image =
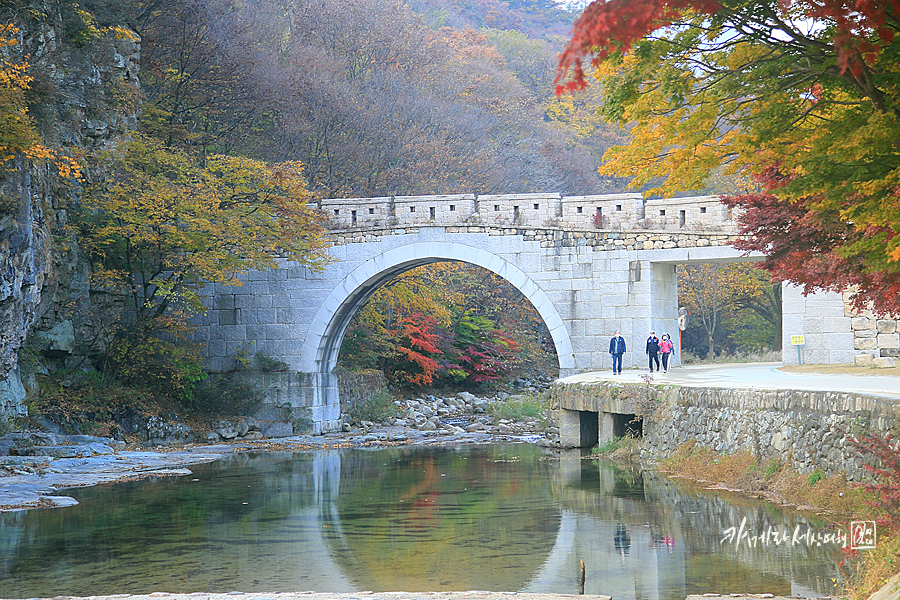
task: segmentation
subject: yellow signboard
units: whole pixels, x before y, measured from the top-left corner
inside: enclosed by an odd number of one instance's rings
[[[792,335],[790,339],[792,345],[805,345],[805,340],[803,335]]]

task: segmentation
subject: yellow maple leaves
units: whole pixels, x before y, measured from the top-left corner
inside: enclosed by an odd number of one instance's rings
[[[0,161],[7,162],[12,160],[18,152],[34,162],[49,162],[56,165],[59,176],[67,178],[80,178],[81,170],[77,161],[57,150],[51,149],[39,143],[40,138],[34,128],[32,120],[28,114],[25,93],[33,79],[27,72],[29,65],[27,61],[15,62],[8,57],[8,49],[18,45],[17,37],[19,30],[11,24],[0,25]]]
[[[250,269],[276,268],[283,258],[318,269],[327,261],[323,232],[317,212],[311,209],[299,162],[289,162],[272,166],[244,157],[212,156],[203,161],[164,146],[152,138],[138,135],[104,158],[104,167],[109,177],[90,186],[83,202],[84,212],[79,222],[83,243],[96,259],[95,281],[131,296],[133,309],[143,318],[163,313],[173,300],[190,312],[204,310],[199,291],[205,283],[241,284],[237,275]]]

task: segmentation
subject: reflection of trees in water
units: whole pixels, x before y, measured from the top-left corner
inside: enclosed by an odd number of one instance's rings
[[[0,579],[18,598],[61,593],[117,593],[124,588],[253,590],[256,579],[269,589],[471,589],[576,592],[578,559],[588,558],[587,593],[612,593],[618,598],[684,598],[685,593],[754,591],[789,594],[792,583],[826,592],[835,569],[829,555],[820,548],[738,548],[721,542],[725,530],[743,520],[758,528],[770,525],[790,529],[807,520],[764,503],[686,488],[639,470],[584,460],[540,460],[540,450],[528,445],[469,448],[410,448],[230,456],[214,464],[194,466],[194,477],[170,478],[76,490],[81,506],[59,510],[0,515]],[[616,571],[616,581],[604,580],[599,579],[604,571]]]
[[[291,529],[298,514],[314,510],[317,503],[336,495],[340,461],[339,452],[243,454],[226,455],[212,464],[192,465],[193,476],[159,478],[72,490],[80,505],[54,511],[29,511],[12,515],[0,515],[0,578],[7,593],[20,597],[61,594],[80,595],[109,594],[145,588],[168,589],[251,589],[256,578],[273,582],[277,576],[289,581],[294,574],[285,567],[289,557],[302,550],[303,535]],[[281,553],[282,566],[268,557]]]
[[[547,484],[550,466],[531,445],[425,449],[399,448],[376,453],[362,451],[345,453],[342,465],[341,493],[337,504],[343,529],[327,537],[341,568],[364,589],[384,590],[471,589],[519,590],[540,565],[555,540],[559,516]]]
[[[556,497],[563,507],[576,513],[594,515],[599,519],[616,522],[614,549],[623,552],[635,528],[650,528],[650,547],[669,553],[676,544],[684,554],[685,583],[688,593],[721,592],[742,592],[769,586],[771,592],[791,593],[791,583],[821,591],[828,590],[837,571],[835,562],[840,556],[839,548],[785,545],[750,548],[721,542],[726,529],[740,525],[743,518],[753,529],[749,535],[757,534],[771,527],[792,532],[798,524],[803,532],[809,527],[817,530],[829,527],[827,522],[780,509],[770,503],[739,496],[697,489],[645,472],[637,465],[620,466],[605,462],[581,460],[576,468],[567,468],[563,460],[558,475],[561,480]]]

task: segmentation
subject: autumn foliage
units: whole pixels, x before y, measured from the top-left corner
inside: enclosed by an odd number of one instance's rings
[[[858,243],[866,245],[881,239],[895,237],[896,233],[886,226],[875,226],[859,229],[832,214],[809,208],[807,201],[786,202],[771,194],[760,193],[726,197],[722,198],[730,207],[743,209],[740,219],[742,233],[748,234],[749,238],[733,243],[738,249],[763,252],[767,256],[761,264],[775,279],[789,281],[802,286],[806,294],[822,289],[837,292],[851,289],[851,300],[859,311],[870,309],[882,314],[900,314],[900,272],[868,269],[865,263],[865,256],[842,256],[838,249],[843,246]]]
[[[684,2],[680,0],[596,1],[587,7],[559,64],[559,80],[571,69],[575,76],[557,92],[585,87],[581,58],[593,54],[594,75],[605,91],[599,110],[606,119],[631,127],[631,142],[607,150],[600,174],[631,178],[631,184],[653,194],[671,195],[693,189],[726,193],[750,241],[739,243],[741,249],[762,251],[768,257],[764,265],[778,279],[803,286],[805,291],[853,289],[856,307],[900,316],[900,128],[900,78],[896,66],[900,45],[900,3],[856,2],[848,0],[777,0]]]
[[[431,384],[440,365],[434,357],[442,354],[438,345],[439,337],[434,331],[436,324],[435,318],[418,313],[400,318],[398,330],[392,332],[397,341],[397,352],[404,359],[393,363],[387,375],[400,382],[417,385],[427,385]]]
[[[794,16],[829,22],[830,41],[836,53],[838,66],[843,71],[849,71],[854,78],[864,77],[866,71],[877,63],[882,53],[897,33],[897,20],[900,15],[900,3],[844,0],[826,0],[819,2],[808,0],[790,0],[776,3],[766,2],[752,4],[711,0],[645,0],[638,2],[627,0],[595,0],[588,5],[573,27],[572,37],[560,58],[557,81],[564,77],[570,68],[574,71],[572,81],[557,88],[557,93],[586,88],[582,61],[583,57],[594,54],[593,65],[598,65],[613,54],[627,52],[642,38],[680,21],[693,14],[727,18],[754,11],[766,18],[784,17],[787,22]]]
[[[493,273],[461,263],[440,263],[411,270],[385,283],[361,308],[349,326],[341,348],[339,362],[350,369],[376,368],[384,371],[389,381],[403,387],[454,385],[470,386],[497,381],[521,368],[542,370],[556,358],[537,341],[549,337],[539,315],[523,296]]]
[[[574,76],[566,85],[557,87],[557,94],[587,88],[582,61],[583,57],[594,53],[593,65],[597,66],[602,61],[616,53],[629,51],[634,43],[655,30],[669,25],[689,9],[711,14],[722,6],[714,0],[645,0],[641,2],[626,0],[596,0],[588,5],[573,27],[572,38],[561,55],[556,82],[560,81],[571,67]]]
[[[874,481],[862,486],[876,497],[872,505],[880,511],[879,526],[895,531],[900,530],[900,444],[889,435],[884,436],[871,433],[849,439],[856,449],[865,455],[874,456],[874,465],[867,464],[866,469],[875,477]]]
[[[158,140],[135,134],[132,139],[106,155],[102,162],[108,176],[89,187],[83,203],[84,212],[77,222],[82,242],[93,258],[95,284],[128,298],[132,314],[138,322],[162,316],[171,307],[190,312],[203,311],[200,289],[210,283],[241,285],[238,275],[251,269],[277,268],[280,257],[318,268],[325,262],[323,231],[316,212],[310,209],[300,163],[292,162],[270,165],[242,157],[215,155],[201,159],[163,145]]]
[[[17,62],[8,56],[18,45],[19,30],[11,24],[0,25],[0,162],[8,162],[18,154],[36,162],[52,162],[56,167],[60,177],[80,177],[80,164],[60,151],[44,145],[36,130],[32,119],[28,112],[26,93],[33,80],[26,57]]]

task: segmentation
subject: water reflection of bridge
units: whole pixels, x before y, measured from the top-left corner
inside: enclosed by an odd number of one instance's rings
[[[712,494],[678,492],[663,479],[590,461],[545,458],[534,445],[519,445],[421,449],[328,450],[306,453],[237,454],[196,470],[196,479],[123,485],[115,492],[91,487],[78,492],[82,504],[39,521],[37,512],[0,516],[0,577],[5,589],[30,590],[23,598],[49,588],[83,595],[121,592],[124,586],[158,589],[316,590],[326,592],[365,590],[468,589],[576,593],[579,560],[587,564],[587,592],[613,595],[618,600],[682,600],[688,593],[743,591],[788,594],[829,590],[829,555],[816,548],[737,548],[719,543],[724,530],[745,518],[756,527],[772,524],[790,529],[802,519],[755,502],[733,499],[728,502]]]
[[[829,576],[823,572],[823,552],[814,548],[790,548],[786,546],[749,549],[722,543],[723,531],[744,519],[758,529],[772,525],[781,529],[810,525],[797,514],[784,514],[777,508],[754,500],[733,496],[726,499],[713,492],[691,491],[652,474],[596,461],[560,460],[558,501],[563,508],[563,521],[556,545],[541,570],[523,591],[547,590],[572,577],[573,565],[584,559],[587,567],[586,593],[611,595],[615,598],[656,599],[714,592],[723,594],[741,592],[812,597],[821,596],[815,590],[829,589]]]
[[[543,512],[539,518],[550,520],[556,531],[548,531],[549,546],[535,536],[528,552],[523,552],[509,532],[521,524],[522,514],[509,515],[516,523],[496,524],[490,535],[511,535],[503,545],[508,561],[503,587],[506,591],[576,593],[579,561],[585,561],[587,572],[586,593],[610,595],[621,600],[668,600],[698,593],[766,592],[784,595],[819,596],[814,590],[829,589],[828,557],[820,550],[782,547],[751,550],[720,543],[724,530],[746,517],[750,525],[789,528],[806,521],[757,502],[734,498],[727,501],[711,493],[683,493],[663,479],[609,465],[577,460],[561,460],[550,469],[555,481],[539,499],[559,511],[551,519]],[[420,553],[433,563],[400,560],[390,535],[362,550],[360,540],[342,531],[340,537],[329,537],[325,542],[345,578],[366,589],[387,590],[403,584],[406,569],[447,571],[437,578],[445,583],[439,589],[495,589],[478,580],[478,560],[450,559],[427,538],[421,539]],[[367,468],[345,454],[341,484],[366,489],[353,480]],[[501,504],[491,518],[504,520],[507,509]],[[463,531],[462,537],[485,532],[478,528]],[[535,462],[535,468],[546,468],[548,461]],[[330,509],[328,514],[338,518],[344,513]],[[465,540],[455,539],[449,545],[464,545]],[[520,498],[513,501],[527,503],[536,499]],[[459,573],[469,573],[469,580]],[[487,568],[500,569],[491,563]]]

